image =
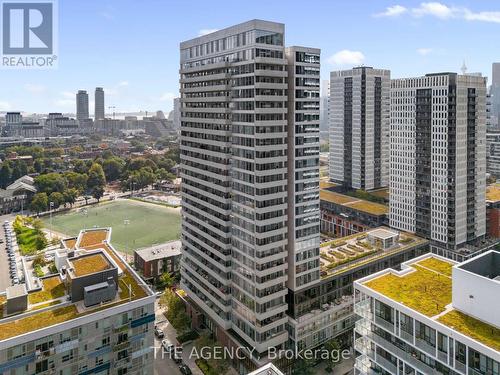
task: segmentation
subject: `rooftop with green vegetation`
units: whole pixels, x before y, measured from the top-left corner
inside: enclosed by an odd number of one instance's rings
[[[492,202],[496,202],[500,201],[500,184],[496,183],[493,184],[489,185],[488,185],[486,189],[486,200]]]
[[[457,310],[451,310],[451,311],[438,317],[437,320],[441,323],[492,348],[500,352],[500,329],[472,317]]]
[[[404,251],[411,247],[422,245],[429,241],[409,233],[390,230],[384,226],[376,229],[325,242],[320,245],[320,262],[321,275],[323,278],[332,276],[391,255]],[[387,236],[397,238],[392,246],[385,248],[378,242],[372,239],[372,235]]]
[[[90,274],[103,271],[112,267],[110,264],[105,258],[102,254],[92,254],[94,255],[83,256],[71,261],[72,266],[73,264],[74,273],[76,277],[84,276]]]
[[[79,258],[73,262],[75,273],[82,274],[89,272],[96,272],[104,267],[110,267],[109,261],[101,254],[93,254],[86,256],[82,256],[86,250],[102,250],[115,262],[122,271],[119,280],[117,297],[112,301],[92,307],[77,306],[78,302],[74,303],[67,303],[67,281],[63,280],[58,273],[41,280],[41,289],[28,293],[28,309],[24,312],[12,315],[6,315],[5,306],[6,299],[4,295],[0,295],[0,341],[47,327],[125,303],[131,300],[136,300],[150,295],[150,290],[145,288],[143,282],[133,272],[128,264],[119,256],[110,243],[110,237],[111,233],[109,229],[93,229],[81,231],[75,243],[76,249],[79,254]]]
[[[364,281],[363,285],[426,316],[431,319],[443,324],[456,331],[498,351],[500,350],[500,329],[492,325],[488,324],[454,308],[452,304],[452,268],[456,263],[452,261],[430,254],[426,258],[407,263],[410,268],[402,271],[388,270],[381,275]]]
[[[385,205],[356,197],[343,194],[323,189],[324,190],[320,190],[320,200],[336,204],[359,211],[367,213],[373,215],[377,216],[384,215],[388,214],[388,207]]]

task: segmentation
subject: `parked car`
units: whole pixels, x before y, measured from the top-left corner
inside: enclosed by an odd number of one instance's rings
[[[181,352],[177,351],[177,347],[174,351],[172,358],[177,364],[181,364],[182,362],[182,350]]]
[[[183,364],[182,363],[179,367],[180,372],[184,375],[192,375],[192,373],[190,369],[187,365]]]
[[[162,344],[161,344],[164,349],[167,353],[172,353],[170,352],[174,351],[175,346],[169,341],[167,340],[162,340]]]
[[[160,339],[164,338],[164,334],[163,330],[159,328],[155,328],[154,332],[156,337],[158,337]]]

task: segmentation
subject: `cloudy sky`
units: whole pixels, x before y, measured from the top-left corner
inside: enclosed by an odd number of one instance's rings
[[[148,110],[171,110],[173,98],[178,95],[179,42],[211,31],[256,18],[286,23],[286,44],[318,47],[322,49],[322,78],[327,79],[331,70],[348,68],[360,64],[391,69],[393,77],[415,76],[435,71],[459,71],[464,59],[470,72],[480,72],[487,76],[491,75],[491,62],[500,60],[500,2],[495,0],[463,0],[438,2],[369,0],[258,0],[246,1],[200,0],[87,0],[83,1],[59,0],[59,65],[57,70],[40,70],[26,71],[0,70],[0,111],[15,110],[30,112],[75,112],[75,94],[78,89],[88,89],[92,103],[94,87],[104,86],[106,94],[106,106],[115,106],[117,112]]]

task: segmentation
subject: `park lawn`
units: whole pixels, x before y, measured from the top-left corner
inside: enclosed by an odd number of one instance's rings
[[[81,208],[64,214],[52,216],[52,227],[48,216],[43,219],[46,227],[69,236],[76,236],[81,229],[90,229],[94,227],[112,227],[112,233],[111,242],[116,250],[132,254],[134,250],[180,238],[181,222],[180,211],[157,205],[129,200],[119,200],[87,207],[87,216]]]

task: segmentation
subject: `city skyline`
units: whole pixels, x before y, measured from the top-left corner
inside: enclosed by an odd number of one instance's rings
[[[258,6],[241,4],[237,12],[225,6],[226,1],[217,1],[217,9],[228,9],[207,19],[203,16],[215,5],[196,2],[197,13],[190,15],[190,23],[167,16],[181,10],[182,2],[176,1],[167,3],[153,2],[139,9],[130,1],[111,1],[103,2],[90,1],[83,3],[59,3],[60,26],[59,31],[60,57],[59,66],[57,70],[1,71],[0,78],[10,91],[0,95],[0,111],[19,111],[41,113],[56,112],[75,113],[74,96],[78,89],[91,90],[95,87],[104,87],[108,105],[116,107],[117,112],[149,111],[156,110],[171,111],[174,98],[178,96],[177,66],[179,41],[253,18],[266,19],[287,24],[287,45],[300,43],[323,49],[321,79],[327,79],[330,71],[350,68],[362,64],[391,70],[393,78],[422,75],[430,71],[447,71],[458,72],[464,60],[470,72],[480,72],[487,77],[491,77],[491,63],[495,62],[494,39],[500,27],[500,10],[493,0],[479,3],[455,2],[386,1],[367,3],[360,9],[359,3],[315,1],[316,17],[305,20],[294,12],[294,6],[282,7],[280,2]],[[94,113],[93,101],[91,97],[89,112]],[[357,20],[362,27],[349,28]],[[97,53],[88,54],[90,48]]]

